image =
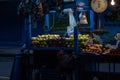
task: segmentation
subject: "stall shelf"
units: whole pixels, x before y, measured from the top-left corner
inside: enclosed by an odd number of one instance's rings
[[[34,50],[62,50],[60,49],[67,50],[74,50],[74,48],[70,48],[62,47],[53,47],[45,48],[41,48],[37,47],[37,48],[32,47],[29,49]]]
[[[37,49],[42,50],[46,50],[44,49],[49,50],[51,49],[52,50],[58,49],[57,50],[59,49],[60,51],[61,48],[65,50],[71,50],[71,49],[75,51],[77,55],[79,53],[80,49],[79,43],[78,40],[78,34],[81,33],[80,30],[79,26],[75,26],[74,29],[74,36],[73,45],[75,46],[71,47],[58,47],[60,46],[56,47],[58,46],[53,47],[55,46],[51,47],[53,46],[49,47],[45,47],[47,46],[43,47],[38,46],[40,47],[36,47],[29,45],[29,48],[35,50],[39,50]],[[87,16],[89,16],[88,20],[88,24],[84,25],[82,25],[83,28],[87,28],[86,27],[90,29],[89,32],[94,29],[94,18],[93,14],[94,14],[92,10],[75,10],[75,14],[76,22],[78,22],[77,18],[78,20],[78,14],[84,12],[88,13],[87,14]],[[49,31],[50,27],[51,28],[49,20],[49,14],[46,14],[46,21],[45,19],[47,27],[48,30],[46,31]],[[49,12],[52,14],[53,14],[53,20],[56,20],[54,19],[55,17],[56,10],[55,12],[54,10]],[[33,37],[28,38],[30,39]],[[49,34],[48,32],[46,33]],[[29,44],[28,42],[27,44]],[[54,25],[54,22],[53,23]]]
[[[82,54],[78,56],[78,58],[77,62],[79,66],[78,68],[79,74],[79,79],[90,80],[96,79],[101,80],[107,80],[105,79],[110,80],[115,80],[113,79],[117,80],[120,79],[120,72],[118,68],[116,67],[119,67],[120,61],[120,55],[100,55]]]

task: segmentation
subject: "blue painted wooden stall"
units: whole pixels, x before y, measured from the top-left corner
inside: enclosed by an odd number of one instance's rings
[[[12,46],[23,46],[25,44],[26,38],[26,27],[28,27],[28,25],[25,25],[25,23],[24,18],[23,18],[17,14],[17,12],[18,6],[21,0],[1,0],[0,3],[0,11],[1,9],[0,16],[0,45],[1,47]],[[120,27],[119,29],[120,22],[118,21],[110,22],[109,20],[107,23],[105,19],[104,21],[104,16],[102,16],[102,26],[104,26],[104,28],[110,32],[109,35],[112,35],[116,33],[116,32],[120,32]],[[43,28],[45,19],[40,19],[37,23],[37,27],[35,28],[34,29],[31,25],[31,36],[35,36],[39,34],[42,34],[43,32]],[[92,17],[90,21],[92,21],[89,23],[91,23],[90,27],[93,28],[93,26],[97,27],[97,22],[96,24],[94,18],[97,18],[97,16],[96,16],[93,18],[94,13],[91,10],[90,12],[91,16],[89,17]],[[84,0],[81,1],[81,2],[85,2],[85,5],[88,6],[89,6],[88,2],[90,0],[86,0],[88,1],[86,3]],[[65,3],[65,7],[71,7],[71,5],[66,5]],[[80,1],[79,0],[76,0],[76,4],[80,2]],[[48,21],[47,18],[49,17],[46,17],[47,22]],[[49,24],[48,22],[47,27]],[[106,11],[105,14],[107,14]],[[108,10],[107,12],[109,12]],[[103,12],[102,14],[104,14]]]
[[[0,14],[0,47],[4,47],[17,46],[23,46],[26,42],[26,38],[28,38],[28,39],[32,36],[38,36],[36,35],[44,33],[41,31],[43,31],[44,19],[40,19],[37,24],[37,26],[38,27],[34,28],[30,25],[27,25],[26,22],[30,20],[29,18],[25,19],[17,14],[18,5],[21,0],[3,0],[1,1],[0,2],[0,11],[1,9]],[[119,25],[115,26],[117,25],[112,25],[110,26],[105,24],[105,22],[103,19],[104,23],[103,21],[104,28],[110,31],[110,35],[115,33],[116,31],[120,31]],[[21,68],[17,66],[22,65],[18,63],[21,63],[21,54],[20,57],[16,56],[17,60],[16,59],[14,66],[15,64],[15,71],[13,72],[20,72],[18,71],[16,70],[21,70]],[[77,36],[75,36],[75,47],[77,47],[77,48],[74,49],[76,49],[76,53],[78,53],[78,48],[77,43],[78,45],[77,40]],[[19,77],[14,77],[17,76],[21,77],[20,73],[17,74],[13,73],[16,75],[14,75],[12,80],[16,80]],[[94,20],[92,17],[91,20],[92,18],[91,23],[92,25],[89,26],[93,29],[93,26],[97,24],[94,24]],[[28,33],[30,29],[31,31],[29,32],[31,33],[26,36],[26,30],[28,30]],[[89,12],[92,14],[93,16],[93,12]],[[82,0],[83,2],[86,0]],[[120,22],[116,22],[119,23],[120,25]],[[68,6],[67,6],[65,7],[70,7]],[[78,30],[76,29],[75,29],[76,31]],[[78,1],[80,0],[76,0]],[[97,18],[96,16],[95,18]],[[77,34],[76,32],[75,34]]]

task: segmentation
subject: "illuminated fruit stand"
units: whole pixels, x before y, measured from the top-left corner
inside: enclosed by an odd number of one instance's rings
[[[36,33],[39,33],[37,34],[33,36],[32,32],[34,32],[35,33],[34,29],[38,27],[36,24],[40,24],[39,20],[39,18],[37,23],[32,21],[34,16],[30,15],[25,18],[27,21],[25,22],[26,28],[26,45],[25,49],[29,50],[27,51],[32,51],[33,63],[32,63],[34,68],[33,73],[35,73],[34,70],[39,70],[43,69],[47,67],[51,67],[56,68],[56,65],[58,65],[58,55],[59,53],[63,55],[65,50],[65,53],[67,53],[67,57],[75,56],[77,56],[73,58],[77,64],[77,69],[75,64],[75,76],[77,76],[76,79],[80,79],[81,78],[86,79],[86,74],[87,73],[91,73],[87,75],[89,77],[91,77],[91,79],[96,78],[94,77],[101,78],[102,74],[99,74],[99,67],[100,63],[108,63],[109,67],[108,73],[110,73],[105,79],[110,78],[111,72],[114,74],[115,70],[115,63],[119,63],[119,55],[114,55],[117,53],[119,54],[119,49],[109,44],[103,44],[98,40],[100,40],[98,35],[97,37],[94,33],[94,38],[92,38],[93,42],[94,43],[90,44],[84,45],[94,32],[92,33],[91,33],[94,28],[94,12],[91,10],[90,9],[86,10],[76,10],[76,7],[74,11],[76,16],[75,18],[77,21],[75,22],[78,22],[78,13],[80,13],[85,12],[89,14],[89,22],[88,21],[90,28],[89,33],[82,34],[78,32],[81,28],[81,25],[78,25],[74,26],[74,32],[73,34],[69,36],[67,36],[63,35],[67,32],[67,28],[69,25],[70,24],[65,24],[69,18],[68,17],[68,13],[61,16],[62,15],[55,10],[49,10],[45,15],[46,19],[45,17],[46,22],[44,26],[43,25],[39,27],[43,27],[37,32]],[[68,70],[72,69],[67,66],[66,70],[68,68],[69,68]],[[65,21],[66,22],[60,23],[58,23],[63,21]],[[62,17],[62,21],[58,20],[61,19]],[[43,33],[38,34],[40,33],[38,32],[42,32]],[[114,75],[113,75],[113,77],[117,77]],[[63,31],[64,32],[59,32],[59,31]],[[40,74],[41,74],[41,72],[37,73]],[[38,7],[42,9],[40,6]],[[60,22],[57,23],[57,20],[58,21]],[[76,69],[78,70],[76,73]],[[41,22],[43,22],[42,19]],[[63,52],[61,51],[62,49],[63,51]],[[113,71],[111,71],[112,68]],[[80,76],[80,77],[78,76],[79,74]],[[42,15],[44,14],[39,14]],[[59,29],[54,29],[57,28]],[[57,15],[57,19],[56,17]],[[62,28],[61,26],[62,24]],[[86,69],[87,67],[87,71]]]

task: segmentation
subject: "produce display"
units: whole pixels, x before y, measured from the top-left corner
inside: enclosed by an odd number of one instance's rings
[[[74,47],[74,35],[70,35],[69,37],[63,37],[58,34],[45,34],[43,35],[39,35],[35,37],[32,37],[32,43],[31,41],[32,45],[32,46],[37,47]],[[85,35],[80,34],[78,35],[79,45],[83,45],[88,38],[89,38],[89,34],[85,34]]]
[[[116,46],[115,45],[107,44],[89,44],[82,47],[82,52],[85,53],[99,54],[99,55],[101,54],[105,54],[110,55],[110,54],[115,55],[120,55],[120,48],[116,48]]]
[[[69,48],[72,47],[70,48],[74,47],[74,35],[70,35],[69,37],[63,37],[58,34],[42,34],[44,35],[39,35],[35,37],[32,37],[31,42],[31,46],[34,47],[39,47],[37,48],[41,47],[39,48],[43,47],[41,48],[50,47],[65,47]],[[78,47],[79,45],[82,52],[83,53],[90,53],[105,54],[120,54],[120,50],[118,47],[117,49],[115,45],[107,44],[103,44],[97,43],[95,42],[95,38],[91,38],[93,39],[93,43],[88,43],[87,40],[88,42],[90,38],[91,39],[89,34],[86,34],[82,35],[84,34],[79,34],[78,37]],[[88,44],[85,43],[87,42]]]
[[[105,46],[101,44],[87,44],[89,45],[85,45],[82,49],[82,52],[91,53],[103,54],[107,54],[111,52],[110,51],[112,50],[112,48]]]

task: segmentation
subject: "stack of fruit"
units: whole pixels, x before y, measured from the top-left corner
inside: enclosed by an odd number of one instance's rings
[[[37,37],[32,37],[32,43],[31,41],[32,45],[32,46],[37,47],[40,45],[40,41],[39,43],[40,39]]]
[[[56,42],[61,39],[60,35],[54,34],[46,34],[44,35],[39,35],[35,37],[32,37],[32,46],[37,47],[45,47],[54,46],[58,43]]]
[[[74,47],[74,35],[70,35],[69,37],[61,37],[60,35],[56,34],[45,34],[43,35],[39,35],[35,37],[32,37],[32,46],[37,47]],[[84,45],[85,41],[89,38],[89,34],[83,34],[85,35],[79,34],[78,36],[79,46],[82,45]]]
[[[112,49],[109,47],[107,47],[101,44],[91,44],[84,46],[82,50],[82,52],[87,53],[92,53],[105,54],[109,54]]]
[[[107,44],[106,47],[109,47],[111,49],[109,54],[116,55],[120,55],[120,48],[119,48],[115,45]]]
[[[70,35],[70,36],[65,38],[65,43],[66,47],[74,47],[74,35]],[[78,34],[78,39],[79,43],[78,44],[79,46],[84,45],[85,41],[89,38],[89,34],[87,34],[81,35],[83,34]]]

